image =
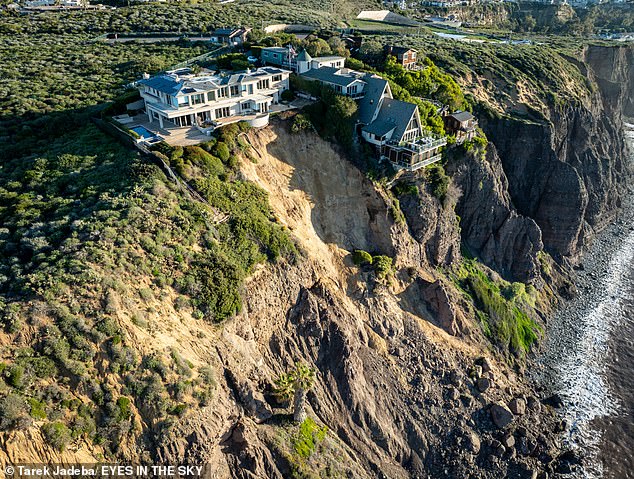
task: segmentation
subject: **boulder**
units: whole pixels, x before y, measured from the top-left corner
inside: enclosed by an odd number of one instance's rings
[[[454,387],[449,387],[447,391],[447,396],[448,400],[453,401],[457,401],[460,396],[459,390]]]
[[[514,415],[524,415],[526,412],[526,402],[521,398],[514,398],[509,404],[509,408]]]
[[[476,385],[477,389],[482,393],[483,393],[489,389],[491,385],[491,381],[487,378],[485,377],[481,377],[477,379]]]
[[[520,437],[517,443],[517,449],[518,453],[524,456],[528,456],[532,454],[535,450],[537,445],[533,439],[529,437]]]
[[[541,412],[541,404],[535,397],[531,396],[529,396],[526,401],[528,409],[538,414]]]
[[[497,428],[502,429],[508,426],[513,420],[513,413],[504,405],[499,403],[495,403],[491,405],[490,410],[491,419]]]
[[[423,298],[430,309],[434,314],[441,328],[451,335],[455,336],[461,333],[456,310],[454,305],[456,303],[451,296],[448,290],[440,280],[435,281],[423,289]]]
[[[512,449],[515,445],[515,439],[513,435],[509,432],[510,433],[505,434],[501,442],[508,449]]]
[[[559,394],[553,394],[553,395],[543,400],[542,402],[547,405],[551,406],[555,408],[560,408],[564,406],[563,400]]]

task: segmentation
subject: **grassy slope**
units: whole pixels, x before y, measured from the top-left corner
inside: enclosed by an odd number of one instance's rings
[[[155,426],[209,401],[215,384],[213,370],[175,339],[208,338],[213,331],[212,323],[223,319],[240,307],[239,285],[257,263],[295,252],[293,245],[270,212],[265,192],[236,178],[234,168],[201,150],[185,152],[180,164],[193,179],[197,177],[213,209],[190,199],[168,182],[160,171],[97,130],[88,120],[92,106],[115,96],[149,55],[156,65],[169,65],[199,51],[179,45],[119,45],[115,47],[84,42],[85,36],[46,35],[47,41],[32,35],[4,36],[0,52],[9,90],[17,90],[0,104],[3,132],[0,169],[0,320],[2,324],[0,362],[0,430],[25,427],[33,420],[39,421],[50,444],[60,449],[80,437],[103,444],[106,455],[117,454],[124,445],[123,437],[136,437],[145,432],[136,421]],[[217,210],[227,214],[226,222],[214,226],[213,217]]]

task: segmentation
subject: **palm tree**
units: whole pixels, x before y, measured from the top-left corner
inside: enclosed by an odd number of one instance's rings
[[[314,369],[303,364],[297,363],[293,369],[287,373],[280,376],[275,382],[275,393],[281,400],[289,400],[293,397],[293,418],[296,423],[301,423],[305,420],[307,416],[305,408],[307,392],[313,387],[314,383],[315,373]]]

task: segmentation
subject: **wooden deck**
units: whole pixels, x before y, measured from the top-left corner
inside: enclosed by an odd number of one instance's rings
[[[153,132],[157,133],[167,143],[172,146],[184,146],[195,145],[210,140],[210,137],[202,133],[195,127],[190,126],[184,127],[176,127],[178,126],[160,128],[158,121],[148,122],[147,115],[143,114],[135,117],[134,123],[125,126],[142,126]]]

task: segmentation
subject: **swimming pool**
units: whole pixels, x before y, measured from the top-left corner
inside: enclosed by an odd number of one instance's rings
[[[149,130],[142,126],[138,126],[131,128],[131,130],[138,134],[141,138],[146,140],[157,137],[157,135]]]

